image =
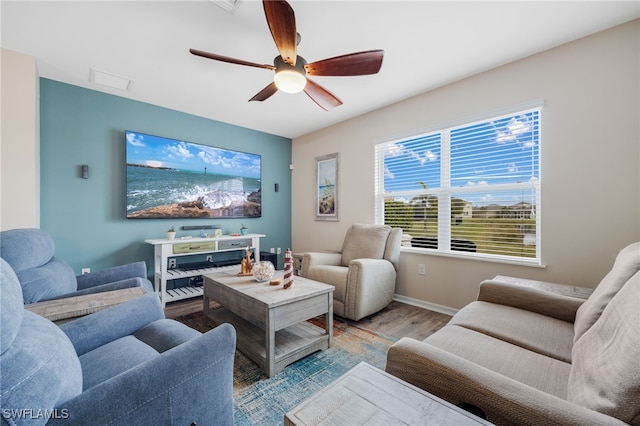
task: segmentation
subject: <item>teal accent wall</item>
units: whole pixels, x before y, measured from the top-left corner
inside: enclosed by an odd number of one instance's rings
[[[261,251],[267,251],[271,247],[281,247],[283,251],[291,245],[291,139],[260,132],[136,101],[46,79],[40,79],[40,98],[41,227],[52,235],[56,245],[56,255],[69,263],[78,275],[85,266],[94,271],[137,260],[146,260],[150,278],[153,272],[153,246],[143,243],[145,239],[164,238],[165,232],[171,225],[175,226],[179,237],[189,235],[197,236],[199,231],[180,231],[180,227],[187,225],[221,225],[224,233],[238,232],[242,222],[249,227],[249,232],[267,234],[261,241]],[[262,156],[262,217],[251,219],[125,219],[125,129],[202,144],[258,154]],[[89,165],[89,179],[82,179],[80,166]],[[279,183],[279,192],[274,191],[274,183]],[[281,254],[278,261],[280,269],[283,261]]]

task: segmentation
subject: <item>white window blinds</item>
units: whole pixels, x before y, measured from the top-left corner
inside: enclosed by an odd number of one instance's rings
[[[523,261],[539,262],[540,173],[540,108],[535,108],[445,129],[401,140],[376,145],[376,221],[400,228],[412,238],[404,243],[416,248],[449,253],[463,253],[475,256],[516,258]]]

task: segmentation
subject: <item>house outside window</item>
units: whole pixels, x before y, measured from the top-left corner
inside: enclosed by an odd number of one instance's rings
[[[376,165],[376,222],[402,228],[404,233],[403,246],[432,253],[447,254],[460,254],[487,259],[540,264],[540,180],[541,106],[536,106],[398,140],[377,144],[375,149]]]

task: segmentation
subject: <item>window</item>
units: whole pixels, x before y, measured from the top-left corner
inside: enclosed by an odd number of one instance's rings
[[[486,258],[540,263],[539,245],[540,201],[540,107],[432,132],[405,139],[376,144],[376,222],[402,228],[412,239],[402,242],[405,246],[451,254],[463,252],[468,255]]]

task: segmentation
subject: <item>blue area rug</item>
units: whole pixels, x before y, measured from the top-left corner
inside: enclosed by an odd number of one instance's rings
[[[364,361],[381,369],[385,367],[387,349],[397,339],[387,336],[382,336],[371,331],[357,326],[358,324],[335,319],[333,344],[331,348],[314,353],[290,365],[274,377],[268,378],[256,364],[237,350],[234,365],[234,382],[235,424],[240,425],[282,425],[286,413],[354,367],[360,362]],[[202,313],[176,318],[191,327],[206,332],[210,327],[206,325]],[[322,317],[311,321],[320,325]]]

